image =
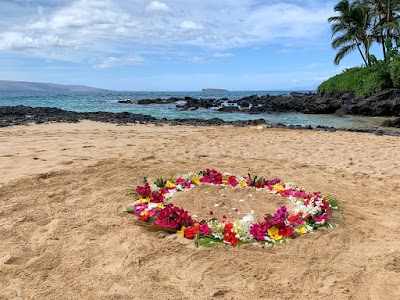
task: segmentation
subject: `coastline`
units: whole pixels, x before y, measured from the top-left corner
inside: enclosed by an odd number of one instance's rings
[[[357,128],[339,128],[324,126],[314,126],[308,125],[304,126],[298,125],[286,125],[281,123],[275,124],[269,124],[265,119],[226,121],[218,118],[206,119],[193,118],[181,119],[165,119],[167,118],[158,119],[149,115],[136,114],[127,112],[118,113],[106,112],[78,112],[68,111],[56,108],[44,107],[14,106],[0,106],[0,128],[5,127],[30,123],[37,123],[37,124],[54,122],[73,123],[83,120],[121,124],[131,124],[135,123],[142,124],[157,124],[203,126],[220,126],[229,125],[237,127],[250,126],[264,126],[270,128],[327,131],[331,132],[340,131],[344,131],[366,133],[371,133],[377,135],[383,135],[400,136],[400,130],[396,128],[379,128],[375,127]]]
[[[115,124],[83,120],[78,123],[27,124],[0,128],[1,159],[0,190],[1,241],[0,258],[0,298],[10,299],[16,295],[21,298],[63,299],[76,298],[85,299],[134,298],[156,299],[162,298],[231,299],[259,299],[266,295],[272,298],[329,299],[352,298],[356,299],[397,297],[400,293],[400,244],[397,238],[398,194],[400,190],[400,141],[398,137],[369,135],[347,132],[328,132],[309,130],[293,130],[255,126],[240,127],[226,126],[172,126],[164,124]],[[339,199],[344,211],[336,216],[335,229],[323,230],[288,241],[286,245],[262,248],[253,246],[239,247],[196,248],[192,242],[178,237],[149,232],[134,223],[132,216],[123,212],[133,199],[126,190],[140,184],[145,175],[150,181],[176,173],[196,172],[205,168],[213,168],[235,174],[251,174],[291,181],[312,191],[320,191]],[[191,211],[202,201],[214,210],[214,198],[206,198],[212,189],[196,194],[183,194],[184,207]],[[217,192],[214,196],[224,201],[230,209],[234,199],[249,199],[247,191],[233,190],[230,199]],[[250,207],[259,212],[266,211],[263,202]],[[275,198],[265,198],[273,203]]]

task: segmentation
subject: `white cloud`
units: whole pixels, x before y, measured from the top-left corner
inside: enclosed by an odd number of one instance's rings
[[[153,1],[145,8],[149,11],[156,12],[167,12],[171,11],[171,10],[167,4],[157,1]]]
[[[127,65],[127,64],[131,65],[140,64],[144,62],[145,62],[145,58],[138,55],[129,55],[131,56],[122,57],[118,57],[118,58],[113,56],[107,57],[99,57],[91,59],[91,62],[95,68],[100,69],[104,69],[121,65]]]
[[[202,29],[203,27],[203,26],[192,21],[188,20],[185,20],[181,22],[180,27],[185,30],[195,30]]]
[[[282,49],[281,49],[276,52],[279,54],[286,54],[290,52],[290,50],[286,48]]]
[[[227,52],[225,53],[215,53],[213,56],[213,57],[218,58],[229,58],[235,56],[231,53],[227,53]]]
[[[291,43],[300,40],[309,39],[325,33],[330,28],[326,20],[332,13],[332,4],[324,1],[306,0],[298,1],[286,0],[280,1],[238,0],[192,0],[170,0],[166,3],[159,1],[133,0],[129,1],[97,0],[80,0],[70,1],[55,0],[51,1],[32,1],[26,12],[25,23],[20,22],[16,23],[9,18],[0,19],[0,30],[4,29],[0,36],[0,49],[45,57],[56,50],[60,53],[60,48],[65,47],[65,53],[59,57],[79,57],[83,59],[95,55],[99,57],[112,57],[111,53],[119,53],[123,56],[134,49],[135,53],[141,54],[154,48],[164,47],[173,53],[179,47],[191,45],[184,51],[193,51],[189,56],[202,56],[215,51],[223,55],[215,55],[214,58],[224,58],[230,49],[252,45],[279,44]],[[39,3],[35,15],[32,9],[33,3]],[[19,19],[23,19],[21,8],[18,9]]]

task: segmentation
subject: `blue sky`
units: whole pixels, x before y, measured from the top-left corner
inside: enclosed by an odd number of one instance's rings
[[[362,64],[359,54],[355,53],[345,58],[339,67],[333,64],[335,51],[330,48],[331,32],[327,18],[334,14],[333,7],[338,1],[304,0],[158,0],[0,0],[0,79],[68,84],[79,84],[116,90],[145,91],[194,91],[209,87],[233,90],[285,90],[315,87],[324,80],[340,72],[345,68]]]

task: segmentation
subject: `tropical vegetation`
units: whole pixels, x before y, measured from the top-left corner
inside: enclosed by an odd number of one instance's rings
[[[356,67],[345,70],[343,73],[333,77],[323,83],[317,88],[319,92],[350,91],[355,92],[357,96],[363,97],[386,88],[395,87],[400,87],[400,57],[399,53],[400,41],[400,0],[342,0],[333,7],[336,15],[329,18],[328,21],[332,27],[332,48],[338,50],[334,59],[334,64],[339,65],[342,59],[350,53],[354,51],[358,52],[363,63],[361,67]],[[382,60],[378,60],[371,50],[373,44],[378,44],[382,55]]]

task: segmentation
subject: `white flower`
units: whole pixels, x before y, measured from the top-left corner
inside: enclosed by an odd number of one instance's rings
[[[243,221],[248,223],[251,224],[254,222],[254,210],[251,211],[251,212],[242,218]]]
[[[212,234],[214,237],[222,240],[224,237],[224,224],[221,223],[216,220],[212,220],[208,222],[208,226],[210,227]]]
[[[149,202],[147,208],[148,206],[148,210],[150,210],[156,208],[157,208],[157,203]]]
[[[157,185],[153,183],[153,184],[150,185],[151,190],[154,191],[158,191],[160,189]]]
[[[233,222],[233,225],[232,232],[236,233],[236,238],[244,242],[247,242],[253,240],[253,236],[249,233],[250,226],[254,221],[254,217],[252,213],[251,213],[249,214],[248,214],[240,220]]]

